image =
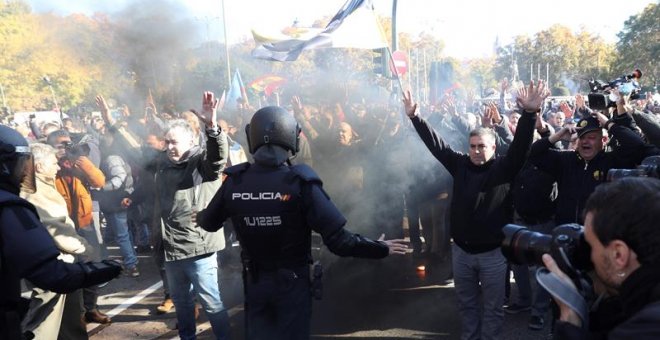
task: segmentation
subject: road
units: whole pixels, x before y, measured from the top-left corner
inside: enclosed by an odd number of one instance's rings
[[[312,339],[460,339],[460,322],[457,312],[449,261],[422,259],[413,259],[412,255],[390,257],[383,260],[347,259],[324,255],[325,266],[323,299],[314,303],[312,319]],[[162,284],[150,255],[141,255],[139,266],[142,275],[138,278],[120,277],[101,289],[101,296],[98,301],[101,310],[111,315],[113,322],[108,325],[89,324],[88,329],[91,339],[178,339],[175,327],[176,320],[174,312],[158,316],[154,311],[163,298]],[[239,265],[235,256],[223,262],[219,273],[221,290],[225,304],[229,308],[233,339],[243,339],[242,281]],[[528,314],[506,315],[504,339],[547,339],[549,332],[549,325],[542,331],[529,331],[526,326]],[[202,314],[198,322],[198,339],[213,339],[209,324]],[[117,255],[117,248],[110,248],[111,254]],[[419,265],[425,265],[425,271],[418,270]]]

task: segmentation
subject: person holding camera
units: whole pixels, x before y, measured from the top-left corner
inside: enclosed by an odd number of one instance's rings
[[[452,249],[452,266],[462,325],[462,339],[501,339],[504,320],[503,306],[505,291],[506,260],[499,249],[504,236],[501,229],[513,219],[512,205],[509,197],[510,184],[525,162],[527,153],[531,144],[536,119],[549,92],[542,81],[535,85],[531,82],[528,88],[522,88],[518,91],[517,102],[522,112],[513,141],[505,155],[501,157],[496,156],[496,135],[491,129],[479,128],[469,133],[469,151],[467,155],[453,150],[416,111],[418,105],[412,101],[410,91],[406,91],[403,100],[407,114],[420,137],[429,150],[447,169],[454,179],[451,209],[451,235],[454,241]]]
[[[48,134],[47,143],[56,149],[56,155],[60,169],[57,174],[55,184],[58,191],[64,198],[67,204],[69,216],[76,227],[76,231],[90,244],[90,254],[88,259],[92,261],[98,261],[102,260],[101,247],[93,222],[93,206],[90,188],[102,188],[106,179],[103,173],[86,155],[87,151],[82,144],[73,144],[70,134],[65,130],[58,130]],[[85,310],[85,321],[105,324],[111,322],[111,318],[97,309],[98,287],[91,286],[83,289],[83,298]]]
[[[555,325],[554,339],[565,340],[593,338],[622,339],[634,339],[639,340],[660,338],[660,269],[660,234],[657,227],[660,216],[660,180],[652,178],[629,177],[598,186],[586,202],[585,213],[584,238],[591,248],[591,261],[595,269],[596,279],[602,282],[606,288],[615,291],[620,307],[615,310],[614,316],[608,315],[610,329],[606,330],[606,334],[596,334],[590,331],[588,324],[604,324],[593,319],[594,313],[589,317],[572,306],[580,306],[580,301],[567,300],[566,295],[551,291],[560,309],[559,321]],[[551,275],[577,297],[576,286],[566,273],[562,272],[552,256],[546,253],[542,258]]]

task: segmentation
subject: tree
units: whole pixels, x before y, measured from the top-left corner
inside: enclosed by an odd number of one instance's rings
[[[588,83],[584,80],[593,77],[609,77],[614,47],[606,43],[599,37],[588,32],[583,29],[575,33],[565,26],[559,25],[554,25],[549,28],[535,34],[533,38],[526,36],[515,37],[513,43],[498,50],[495,71],[498,78],[510,77],[513,63],[517,65],[519,72],[520,79],[526,82],[534,75],[533,79],[543,79],[549,81],[551,85],[563,85],[575,93],[581,85],[584,90]],[[549,79],[546,79],[546,70],[549,70]]]
[[[643,71],[648,80],[643,80],[644,83],[651,84],[658,82],[658,60],[660,60],[660,5],[657,3],[650,3],[640,14],[632,16],[624,23],[624,27],[622,31],[617,34],[619,40],[616,46],[617,50],[617,58],[614,69],[618,75],[631,73],[633,69],[638,68]]]

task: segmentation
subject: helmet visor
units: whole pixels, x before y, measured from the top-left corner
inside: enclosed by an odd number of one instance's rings
[[[16,163],[16,167],[14,173],[17,177],[18,181],[20,184],[20,191],[27,193],[36,193],[36,185],[35,172],[34,161],[31,153],[29,147],[25,146],[17,146],[16,151],[19,156]]]

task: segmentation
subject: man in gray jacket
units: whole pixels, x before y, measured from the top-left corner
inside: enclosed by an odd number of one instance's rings
[[[194,305],[192,292],[194,288],[212,326],[216,339],[227,339],[229,335],[229,317],[221,299],[218,283],[218,268],[216,252],[225,248],[225,241],[222,233],[209,233],[196,226],[195,213],[205,208],[221,185],[220,175],[225,166],[228,155],[227,135],[217,127],[216,111],[218,102],[212,92],[205,92],[203,98],[203,111],[198,117],[206,126],[206,148],[195,146],[193,132],[189,124],[182,120],[173,120],[166,134],[167,150],[158,160],[156,171],[156,204],[155,211],[160,221],[162,233],[166,272],[170,293],[176,309],[179,336],[183,339],[195,339],[195,330]]]

